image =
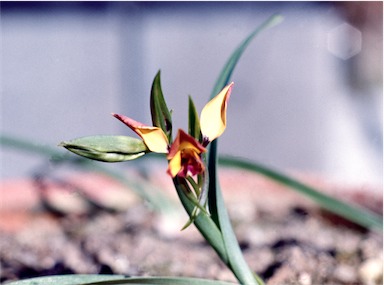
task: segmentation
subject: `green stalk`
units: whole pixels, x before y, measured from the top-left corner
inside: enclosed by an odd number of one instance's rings
[[[225,264],[230,267],[230,265],[225,247],[224,246],[222,235],[220,231],[216,225],[213,221],[210,216],[202,212],[194,219],[194,224],[206,240],[216,252]],[[182,204],[189,216],[191,216],[195,207],[194,203],[192,203],[186,194],[189,190],[185,184],[177,177],[173,179],[176,190]]]
[[[215,200],[214,202],[217,213],[217,221],[223,237],[223,242],[228,256],[230,267],[232,271],[241,284],[258,285],[263,285],[264,283],[250,268],[245,260],[235,234],[233,230],[227,210],[224,201],[219,183],[217,177],[217,156],[215,155],[217,150],[217,140],[212,142],[210,148],[208,165],[211,184],[210,182],[209,192]]]

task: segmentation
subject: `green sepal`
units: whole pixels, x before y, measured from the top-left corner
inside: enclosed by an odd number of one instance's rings
[[[150,106],[153,126],[161,128],[167,136],[169,141],[171,141],[172,131],[172,122],[171,113],[168,108],[165,101],[162,90],[161,85],[160,74],[159,70],[154,79],[151,90],[150,102]]]
[[[142,140],[136,138],[125,136],[116,136],[100,135],[98,136],[91,136],[83,137],[60,143],[59,146],[62,146],[72,152],[81,156],[91,159],[106,162],[118,162],[132,160],[144,155],[149,151],[148,149]]]
[[[200,122],[198,114],[194,103],[190,95],[189,98],[188,119],[189,117],[188,124],[188,131],[190,135],[200,142],[202,141],[202,136],[200,126]]]

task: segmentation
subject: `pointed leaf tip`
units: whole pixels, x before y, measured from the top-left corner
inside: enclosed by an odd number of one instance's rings
[[[172,130],[172,121],[171,114],[166,104],[163,94],[161,84],[161,74],[160,69],[154,78],[151,90],[150,102],[150,106],[153,126],[161,128],[170,141]]]
[[[200,125],[200,121],[198,115],[195,105],[190,95],[189,97],[188,116],[188,133],[197,140],[201,142],[202,140]]]

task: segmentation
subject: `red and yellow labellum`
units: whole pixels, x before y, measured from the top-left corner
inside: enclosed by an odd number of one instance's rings
[[[201,158],[201,153],[205,152],[206,150],[202,145],[191,136],[186,133],[182,130],[179,130],[177,135],[170,149],[169,153],[167,157],[169,162],[167,173],[173,177],[178,176],[182,177],[193,176],[204,172],[205,168],[204,164]]]
[[[169,143],[167,138],[162,129],[157,127],[149,126],[143,124],[123,115],[111,114],[118,119],[130,128],[141,137],[146,145],[150,151],[158,153],[168,153],[168,145]]]
[[[227,103],[231,93],[232,87],[234,83],[232,82],[223,89],[222,91],[206,104],[201,113],[200,118],[200,122],[201,132],[204,138],[210,142],[219,137],[224,131],[226,127],[226,117]]]

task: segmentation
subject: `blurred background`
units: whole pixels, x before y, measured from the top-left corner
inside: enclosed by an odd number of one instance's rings
[[[221,69],[232,52],[247,35],[274,13],[280,13],[285,19],[283,23],[262,33],[251,43],[236,68],[232,79],[235,83],[228,109],[228,126],[218,145],[220,153],[248,158],[279,170],[314,174],[348,185],[373,185],[381,187],[383,168],[382,151],[383,33],[382,2],[100,2],[7,2],[1,1],[1,133],[54,147],[61,141],[89,135],[104,134],[133,135],[127,127],[111,116],[111,112],[121,113],[145,123],[150,123],[149,97],[152,81],[157,71],[161,69],[163,91],[169,107],[173,109],[175,128],[186,128],[188,95],[192,95],[199,111],[205,105]],[[1,166],[1,180],[28,176],[42,159],[14,149],[2,147],[0,154]]]

